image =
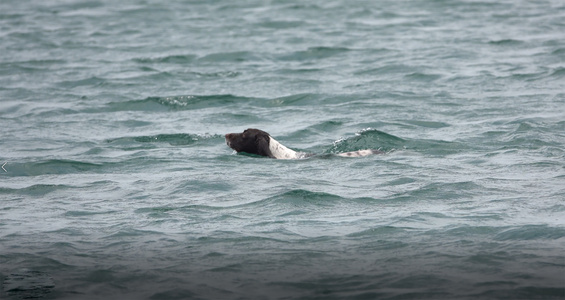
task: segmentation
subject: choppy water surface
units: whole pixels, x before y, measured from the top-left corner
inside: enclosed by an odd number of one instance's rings
[[[284,1],[131,1],[4,1],[0,3],[0,159],[6,171],[0,169],[0,299],[565,299],[565,4],[561,1],[314,1],[303,3]],[[249,127],[261,128],[292,149],[320,154],[304,160],[283,161],[233,153],[225,144],[223,134],[241,131]],[[338,157],[331,154],[368,148],[385,150],[388,154],[352,159]]]

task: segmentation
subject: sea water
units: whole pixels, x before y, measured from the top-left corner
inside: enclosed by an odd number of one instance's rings
[[[0,5],[0,299],[565,299],[565,2],[556,0],[450,1],[291,1],[281,0],[209,1],[3,0]],[[318,154],[303,160],[278,160],[236,153],[225,145],[224,134],[259,127],[293,150]],[[361,149],[380,149],[387,154],[345,159],[332,154]]]

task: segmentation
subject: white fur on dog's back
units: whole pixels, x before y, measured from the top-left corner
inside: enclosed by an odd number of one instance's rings
[[[277,159],[298,159],[308,157],[309,155],[292,150],[283,145],[271,137],[270,138],[269,145],[269,149],[272,155]],[[359,157],[371,155],[375,154],[377,152],[374,150],[358,150],[360,151],[355,151],[343,153],[335,154],[342,157]]]
[[[295,159],[302,158],[297,152],[288,148],[277,141],[271,137],[270,136],[269,145],[269,149],[272,155],[277,159]]]

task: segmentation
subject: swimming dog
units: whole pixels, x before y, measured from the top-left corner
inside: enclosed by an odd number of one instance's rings
[[[297,152],[288,148],[277,141],[266,132],[258,129],[250,128],[240,133],[229,133],[225,135],[226,144],[237,152],[242,152],[264,156],[277,159],[297,159],[304,158],[314,155],[310,153]],[[383,154],[381,150],[362,150],[337,154],[338,156],[347,157],[358,157],[376,154]]]

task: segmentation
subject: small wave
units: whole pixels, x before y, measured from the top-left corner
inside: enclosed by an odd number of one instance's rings
[[[112,102],[107,105],[107,110],[114,112],[115,111],[150,111],[189,110],[216,107],[223,107],[230,104],[253,101],[255,98],[241,97],[228,94],[224,94],[222,95],[207,95],[203,96],[189,95],[165,97],[150,97],[139,100],[133,100],[122,102]]]
[[[544,72],[537,72],[533,73],[517,73],[513,74],[510,76],[512,79],[529,81],[533,81],[537,80],[542,79],[545,77],[546,73]]]
[[[295,208],[314,207],[322,208],[325,207],[333,207],[342,202],[371,202],[375,200],[372,198],[346,198],[333,194],[321,192],[315,192],[302,189],[294,189],[265,199],[242,205],[243,206],[261,207],[263,206],[270,207],[274,205],[277,206],[284,207],[291,206],[294,210]],[[283,214],[303,214],[299,211],[291,211],[285,210]]]
[[[193,134],[180,133],[176,134],[163,134],[147,136],[143,136],[123,137],[111,139],[106,140],[107,143],[111,143],[123,145],[128,145],[134,143],[167,143],[174,146],[192,145],[202,140],[206,140],[220,138],[224,137],[221,135],[209,135]]]
[[[414,139],[406,141],[405,147],[411,149],[424,151],[431,155],[438,155],[442,156],[455,153],[458,153],[462,151],[467,150],[473,145],[457,142],[437,140],[417,139]]]
[[[480,236],[482,235],[489,236],[493,234],[498,230],[496,227],[486,226],[463,226],[451,229],[450,229],[446,231],[447,234],[453,236],[457,236],[461,238],[467,238],[475,236]]]
[[[187,54],[185,55],[171,55],[162,57],[150,58],[135,58],[132,60],[139,63],[150,64],[159,63],[182,64],[190,63],[196,59],[196,55]]]
[[[145,207],[139,208],[135,210],[135,213],[167,213],[167,212],[176,210],[177,208],[165,206],[160,206],[162,207]]]
[[[559,68],[555,68],[551,74],[552,78],[553,76],[557,77],[561,78],[561,77],[565,76],[565,67],[557,67]]]
[[[521,119],[510,122],[509,124],[518,126],[513,130],[507,132],[498,138],[498,140],[504,149],[514,148],[525,149],[540,149],[544,147],[560,147],[561,143],[557,140],[555,138],[547,124],[540,123],[534,120],[526,119]]]
[[[262,22],[256,24],[262,27],[277,29],[285,29],[299,27],[305,24],[305,22],[303,21],[296,21],[271,20]]]
[[[217,72],[204,73],[202,72],[191,72],[190,74],[200,78],[232,78],[241,75],[241,73],[240,72],[232,71],[219,71]]]
[[[11,164],[8,174],[12,176],[33,176],[49,174],[67,174],[81,172],[87,172],[98,171],[103,165],[89,162],[61,159],[51,159],[45,161],[21,163],[15,163]]]
[[[105,214],[109,214],[117,212],[115,211],[68,211],[63,215],[66,217],[86,217],[94,215]]]
[[[565,48],[559,48],[551,52],[552,55],[565,55]]]
[[[32,59],[28,60],[9,62],[4,62],[0,63],[0,74],[13,74],[18,71],[27,72],[34,72],[43,71],[48,72],[51,67],[65,64],[66,62],[65,60],[51,59]]]
[[[253,52],[243,51],[238,51],[236,52],[222,52],[210,54],[204,56],[198,59],[198,61],[203,62],[234,62],[255,61],[260,59],[251,53]]]
[[[128,228],[113,233],[104,237],[104,239],[108,239],[112,240],[114,239],[120,241],[118,243],[108,244],[106,248],[111,248],[119,244],[126,242],[121,239],[124,238],[137,237],[141,237],[155,235],[164,235],[164,233],[159,231],[149,230],[144,230]]]
[[[295,106],[300,105],[307,105],[312,103],[312,101],[318,101],[323,97],[318,94],[302,93],[304,94],[295,94],[287,96],[275,98],[269,101],[273,106],[289,106],[291,105]]]
[[[349,95],[342,94],[334,95],[315,93],[299,93],[271,99],[266,99],[257,103],[257,104],[269,107],[276,106],[317,106],[325,104],[335,104],[344,105],[353,101],[358,101],[361,99],[365,99],[366,97],[362,95],[357,95],[353,97]]]
[[[282,68],[275,71],[277,73],[285,75],[296,75],[321,72],[323,71],[323,69],[317,68],[299,67],[295,67],[297,68]]]
[[[75,187],[69,185],[51,184],[37,184],[26,187],[17,189],[11,188],[0,188],[0,194],[15,194],[13,193],[33,196],[36,195],[44,195],[56,191],[70,189]]]
[[[104,79],[100,78],[93,76],[95,77],[91,77],[83,79],[69,81],[65,81],[58,83],[58,85],[64,88],[72,88],[84,86],[100,86],[105,85],[107,81]]]
[[[287,206],[291,206],[294,208],[298,207],[319,206],[321,207],[326,206],[330,206],[344,199],[339,196],[321,192],[315,192],[299,189],[289,191],[270,197],[253,202],[240,205],[243,207],[253,207],[253,209],[276,206],[280,208],[283,208]],[[294,211],[293,214],[301,214],[301,213]],[[283,209],[285,214],[289,213],[288,211]]]
[[[335,195],[327,193],[319,192],[314,192],[306,190],[300,189],[295,189],[275,196],[269,199],[269,201],[273,201],[279,203],[284,203],[303,206],[304,205],[321,205],[323,206],[343,199],[342,197]]]
[[[463,199],[469,197],[473,192],[471,191],[484,190],[484,187],[473,182],[467,181],[461,181],[463,182],[447,183],[433,183],[425,185],[414,190],[403,192],[399,194],[392,195],[391,200],[418,199]],[[420,216],[430,217],[430,215],[420,214]],[[432,217],[437,218],[439,214]]]
[[[449,127],[450,125],[446,123],[442,122],[432,121],[410,120],[409,121],[405,121],[406,123],[418,126],[418,127],[433,128],[440,128]]]
[[[115,102],[110,102],[104,107],[96,110],[102,112],[131,111],[180,111],[219,107],[222,108],[232,105],[244,105],[266,107],[297,106],[327,104],[343,104],[344,102],[351,101],[351,95],[330,95],[314,93],[300,93],[280,97],[270,98],[260,98],[237,96],[229,94],[207,95],[187,95],[164,97],[150,97],[143,99]],[[232,76],[228,74],[213,74],[209,76]]]
[[[519,45],[524,43],[523,41],[512,39],[503,39],[501,40],[496,40],[487,42],[491,45],[504,46],[514,46]]]
[[[377,76],[382,75],[389,76],[392,74],[399,74],[414,73],[417,68],[410,66],[402,64],[392,64],[390,65],[381,66],[374,68],[376,67],[371,67],[354,72],[354,75],[365,75],[370,76],[368,75]]]
[[[306,50],[293,52],[293,53],[281,56],[279,59],[282,60],[299,61],[312,60],[328,58],[334,56],[351,51],[349,48],[339,47],[325,47],[311,47]]]
[[[350,151],[354,151],[362,149],[379,149],[383,151],[390,151],[396,149],[403,148],[406,142],[406,141],[396,136],[374,129],[368,128],[359,132],[353,137],[336,140],[333,145],[326,153],[337,153]]]
[[[418,72],[415,72],[404,76],[408,79],[410,80],[426,82],[432,82],[441,78],[443,76],[436,74],[430,74]]]
[[[518,228],[510,229],[499,234],[495,236],[495,240],[503,241],[514,240],[556,240],[565,237],[565,229],[560,228],[556,228],[543,225],[528,225]]]
[[[401,234],[407,231],[407,229],[406,228],[390,226],[382,226],[380,227],[367,229],[357,232],[351,233],[347,235],[348,237],[357,238],[363,238],[377,236],[375,237],[380,237],[388,235],[394,236],[395,235]]]
[[[344,122],[337,120],[330,120],[328,121],[323,121],[312,125],[304,129],[295,132],[289,136],[290,138],[301,139],[307,139],[313,135],[316,134],[330,132],[335,131],[333,130],[342,126]]]

